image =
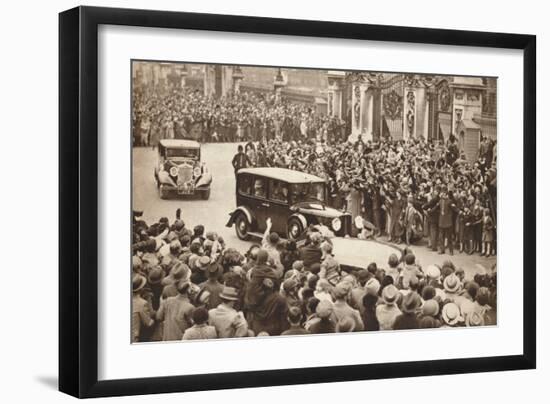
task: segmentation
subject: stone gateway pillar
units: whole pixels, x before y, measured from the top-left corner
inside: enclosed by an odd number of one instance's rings
[[[285,79],[282,73],[281,68],[278,68],[278,70],[277,74],[274,79],[273,87],[274,87],[275,98],[275,102],[278,103],[281,101],[282,93],[282,89],[285,87],[286,83]]]
[[[345,75],[345,72],[339,71],[328,71],[328,80],[327,103],[327,112],[329,116],[334,116],[342,119],[343,109],[343,83]]]
[[[233,83],[233,91],[236,95],[240,93],[240,86],[242,81],[244,77],[244,75],[240,67],[241,66],[235,66],[233,69],[232,75]]]

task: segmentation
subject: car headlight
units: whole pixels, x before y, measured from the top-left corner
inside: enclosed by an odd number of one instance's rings
[[[201,175],[201,168],[199,167],[195,167],[194,170],[194,176],[197,177]]]
[[[342,225],[342,223],[340,219],[338,218],[334,218],[331,223],[334,231],[339,231],[341,229]]]
[[[170,171],[170,175],[174,177],[178,176],[178,167],[173,166],[172,168],[171,166],[169,173]]]

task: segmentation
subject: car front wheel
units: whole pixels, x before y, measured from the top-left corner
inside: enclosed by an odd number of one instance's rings
[[[249,238],[250,223],[249,223],[247,218],[246,217],[243,213],[239,213],[236,218],[234,223],[237,237],[242,240],[248,240]]]
[[[297,219],[293,218],[289,220],[287,227],[287,235],[289,240],[297,240],[302,234],[304,230],[304,229],[301,222]]]

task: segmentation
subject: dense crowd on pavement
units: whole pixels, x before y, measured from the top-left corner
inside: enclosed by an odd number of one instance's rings
[[[391,254],[384,268],[372,263],[365,263],[365,268],[342,267],[339,263],[331,242],[315,227],[308,228],[304,244],[280,239],[278,234],[271,232],[269,220],[261,244],[252,244],[247,251],[239,251],[227,245],[217,233],[200,225],[188,227],[177,210],[175,219],[161,218],[158,222],[147,224],[141,218],[142,212],[134,212],[133,232],[132,325],[132,341],[139,342],[328,333],[496,325],[496,271],[479,266],[477,273],[470,278],[449,260],[440,265],[421,265],[410,248],[405,248],[401,255]]]
[[[202,142],[236,142],[250,140],[255,141],[277,138],[288,140],[305,136],[313,138],[320,137],[334,142],[345,140],[346,126],[344,120],[315,113],[315,109],[308,105],[290,102],[283,100],[276,102],[274,95],[247,93],[232,94],[219,98],[205,96],[201,91],[190,89],[179,89],[168,92],[133,93],[133,141],[135,146],[155,146],[160,139],[195,137]]]

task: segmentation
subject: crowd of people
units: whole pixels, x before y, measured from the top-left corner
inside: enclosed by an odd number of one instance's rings
[[[278,234],[271,232],[268,225],[261,244],[254,244],[246,251],[242,252],[228,246],[215,231],[208,231],[201,225],[187,227],[178,208],[174,221],[164,217],[157,222],[149,224],[142,220],[142,212],[133,212],[132,342],[162,341],[306,334],[496,325],[496,271],[479,266],[476,274],[467,278],[464,271],[449,260],[440,265],[421,265],[410,248],[405,248],[402,254],[391,254],[385,267],[366,262],[364,268],[341,266],[330,239],[326,237],[315,227],[308,228],[304,244],[280,239]]]
[[[496,142],[484,137],[481,141],[478,160],[472,163],[460,152],[457,141],[452,134],[447,141],[426,142],[422,139],[397,140],[382,138],[375,142],[359,140],[352,144],[348,142],[349,127],[344,120],[316,113],[310,106],[276,99],[273,95],[256,95],[251,93],[231,94],[222,98],[205,97],[201,91],[189,89],[179,89],[165,92],[155,92],[145,95],[137,91],[133,98],[134,145],[155,146],[159,139],[194,137],[204,142],[215,141],[246,142],[245,150],[239,154],[235,168],[272,166],[288,168],[315,174],[327,180],[329,188],[329,205],[350,212],[353,218],[361,217],[365,224],[364,229],[358,229],[355,235],[369,237],[386,236],[388,242],[414,244],[427,240],[427,247],[444,254],[448,249],[452,256],[455,250],[469,254],[496,255]]]
[[[238,94],[231,94],[218,98],[204,95],[201,91],[187,88],[161,92],[143,93],[135,89],[133,97],[133,141],[135,146],[155,146],[160,139],[193,137],[203,142],[222,142],[259,141],[278,138],[285,140],[297,139],[305,137],[314,139],[321,138],[331,142],[343,141],[348,131],[345,121],[338,118],[315,113],[314,108],[308,105],[290,102],[284,99],[277,101],[274,95],[267,95],[243,92]]]
[[[442,254],[448,249],[452,256],[455,249],[468,254],[478,253],[487,256],[496,255],[496,183],[495,144],[486,138],[482,139],[479,159],[472,164],[460,153],[456,140],[452,135],[447,143],[430,143],[416,139],[404,141],[383,140],[379,142],[363,141],[360,136],[355,143],[339,143],[333,144],[305,139],[294,141],[272,139],[262,142],[248,142],[233,161],[235,170],[249,166],[260,167],[267,166],[288,168],[317,175],[327,181],[329,192],[328,205],[347,211],[355,218],[360,217],[365,225],[365,231],[372,237],[387,236],[389,242],[412,244],[426,238],[428,247]],[[363,230],[357,229],[357,235],[362,236]]]

